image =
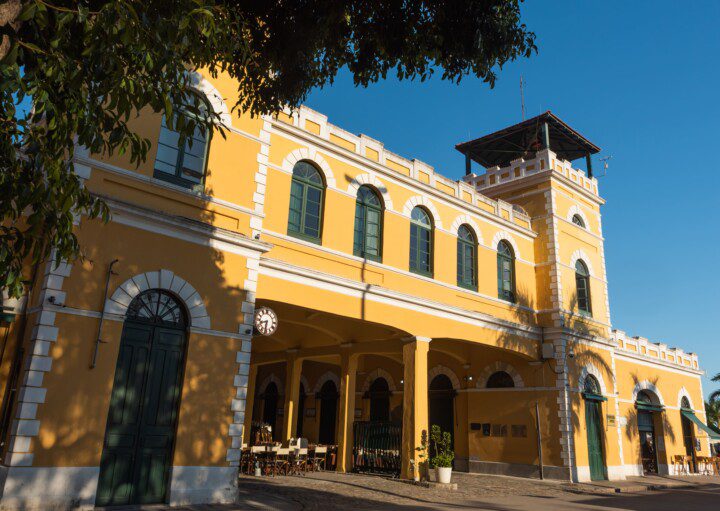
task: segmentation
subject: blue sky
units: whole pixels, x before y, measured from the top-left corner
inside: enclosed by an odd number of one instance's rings
[[[600,179],[600,193],[607,201],[603,219],[613,327],[700,354],[701,366],[711,375],[720,372],[720,351],[714,323],[720,314],[720,272],[717,267],[720,250],[720,212],[717,199],[701,191],[720,189],[720,130],[715,123],[720,116],[720,36],[716,26],[720,16],[720,2],[632,1],[581,2],[576,1],[528,2],[523,7],[523,20],[537,35],[538,54],[530,59],[516,62],[501,69],[495,90],[476,79],[466,78],[458,86],[435,79],[425,83],[387,80],[366,89],[355,89],[348,74],[342,74],[333,86],[314,91],[305,104],[327,115],[334,125],[381,140],[390,151],[426,162],[443,174],[457,179],[464,173],[464,160],[453,145],[520,121],[519,76],[526,80],[526,105],[529,117],[549,109],[603,149],[599,157],[612,155],[608,174]],[[706,395],[715,385],[706,378],[702,381]]]

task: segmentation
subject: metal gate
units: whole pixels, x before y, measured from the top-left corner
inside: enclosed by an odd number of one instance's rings
[[[353,471],[367,473],[380,473],[398,477],[401,469],[401,438],[402,428],[399,424],[389,421],[355,421],[353,429],[354,446],[353,451],[354,458]]]

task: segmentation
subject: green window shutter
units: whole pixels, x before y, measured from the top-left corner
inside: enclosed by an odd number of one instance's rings
[[[356,204],[354,230],[354,237],[353,252],[355,256],[363,257],[364,253],[365,233],[365,225],[366,209],[364,205],[358,202]]]
[[[288,234],[306,240],[319,243],[322,226],[322,216],[324,185],[319,173],[312,165],[307,162],[301,161],[294,167],[291,187],[288,223]]]
[[[163,117],[158,142],[158,147],[154,167],[154,177],[183,187],[192,189],[202,184],[205,176],[207,154],[209,145],[206,137],[198,128],[192,136],[181,139],[179,133],[167,128],[165,116]]]

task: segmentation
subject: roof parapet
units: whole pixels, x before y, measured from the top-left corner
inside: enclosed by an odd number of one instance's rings
[[[667,344],[650,341],[646,338],[638,336],[630,337],[624,331],[618,330],[613,330],[611,334],[611,338],[620,350],[631,352],[649,359],[659,360],[667,363],[674,364],[687,369],[700,370],[698,355],[692,352],[686,353],[682,348],[669,348]]]

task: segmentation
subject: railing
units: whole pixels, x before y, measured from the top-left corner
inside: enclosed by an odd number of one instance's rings
[[[401,467],[401,438],[402,428],[399,424],[389,421],[356,421],[354,425],[353,472],[381,473],[395,476],[399,476]]]

